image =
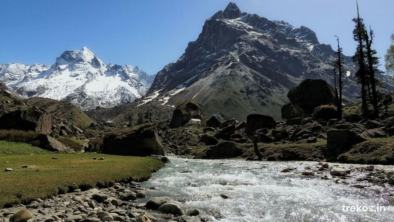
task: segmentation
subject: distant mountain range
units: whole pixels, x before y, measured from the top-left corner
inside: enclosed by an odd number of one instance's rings
[[[57,58],[55,64],[50,66],[44,65],[36,65],[10,64],[0,65],[0,81],[4,82],[11,90],[24,97],[41,97],[68,101],[79,106],[85,110],[93,109],[97,107],[101,107],[110,108],[121,104],[130,103],[139,98],[145,95],[153,80],[153,76],[148,75],[137,67],[106,64],[101,60],[88,48],[85,47],[80,50],[69,51],[65,51],[61,56]]]
[[[147,96],[139,105],[155,102],[169,106],[176,105],[184,101],[192,101],[201,105],[206,114],[220,113],[226,117],[242,120],[250,113],[260,113],[273,116],[278,120],[281,116],[281,107],[288,102],[287,92],[305,79],[322,79],[333,84],[333,66],[336,54],[330,45],[321,44],[313,31],[306,27],[295,27],[283,21],[272,21],[254,14],[242,13],[235,3],[230,3],[225,10],[218,12],[205,22],[203,29],[197,40],[189,44],[184,54],[174,63],[169,64],[157,74]],[[350,57],[344,56],[344,64],[346,71],[350,76],[344,80],[344,93],[347,99],[353,99],[358,97],[359,91],[357,82],[354,78],[355,68]]]

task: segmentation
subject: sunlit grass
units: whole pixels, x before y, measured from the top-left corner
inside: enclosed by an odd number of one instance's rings
[[[100,182],[107,182],[130,178],[137,180],[141,180],[149,177],[153,171],[157,170],[162,166],[162,162],[154,158],[146,157],[133,157],[106,155],[90,153],[82,154],[61,154],[51,153],[29,145],[20,143],[11,143],[0,141],[0,207],[8,203],[17,203],[37,198],[44,198],[58,193],[59,188],[66,188],[71,185],[88,185],[93,186]],[[5,168],[13,168],[12,172],[5,172]]]

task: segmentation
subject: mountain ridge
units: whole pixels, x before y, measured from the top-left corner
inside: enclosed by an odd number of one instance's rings
[[[333,68],[332,63],[335,59],[336,54],[330,45],[320,43],[315,32],[305,26],[295,27],[283,21],[271,21],[255,14],[249,14],[241,11],[235,3],[230,3],[225,9],[216,13],[205,22],[201,33],[195,41],[189,43],[183,55],[175,62],[168,65],[158,72],[146,97],[139,105],[149,102],[156,101],[163,105],[174,106],[186,101],[192,101],[201,105],[208,116],[209,115],[219,112],[228,118],[235,118],[243,121],[248,113],[260,113],[274,116],[277,120],[281,118],[280,113],[281,108],[288,100],[286,95],[289,89],[294,87],[305,79],[323,79],[330,83],[333,83]],[[358,86],[355,77],[345,78],[345,87],[344,91],[347,98],[354,99],[358,97]],[[346,72],[354,73],[355,69],[351,57],[344,56]]]
[[[97,107],[111,108],[124,103],[130,103],[144,95],[151,83],[153,78],[137,67],[126,65],[106,64],[89,49],[86,46],[79,50],[69,50],[62,53],[51,66],[43,65],[8,64],[0,65],[0,81],[3,81],[11,90],[24,97],[41,97],[59,100],[64,100],[80,106],[84,110],[93,109]]]

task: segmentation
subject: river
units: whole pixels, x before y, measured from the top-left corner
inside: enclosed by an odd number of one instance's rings
[[[305,169],[316,167],[317,162],[252,162],[240,160],[198,160],[175,158],[170,158],[170,163],[165,167],[153,175],[151,179],[143,184],[146,188],[155,187],[149,192],[149,196],[167,196],[180,201],[188,208],[195,208],[200,209],[203,215],[211,221],[235,222],[250,221],[343,221],[394,221],[394,207],[388,207],[387,194],[387,189],[379,186],[372,186],[362,189],[353,187],[345,184],[337,183],[333,180],[324,180],[317,176],[309,178],[299,174]],[[284,173],[280,171],[289,167],[297,168],[291,173]],[[353,205],[357,209],[350,209]]]

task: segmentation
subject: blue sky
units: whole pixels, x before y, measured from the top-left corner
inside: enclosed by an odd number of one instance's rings
[[[0,0],[0,63],[8,63],[15,62],[31,64],[36,63],[52,64],[57,56],[66,49],[78,49],[84,46],[88,47],[107,63],[126,64],[138,65],[149,73],[154,74],[167,64],[176,60],[184,51],[188,43],[196,39],[201,30],[205,20],[219,10],[223,9],[229,1],[225,0],[49,0]],[[345,54],[349,55],[353,53],[355,46],[352,36],[353,24],[351,20],[355,14],[355,0],[234,0],[243,11],[259,14],[270,19],[286,21],[296,26],[304,25],[316,31],[320,41],[324,43],[335,44],[334,34],[341,37]],[[379,51],[379,55],[383,57],[390,43],[390,36],[394,31],[394,0],[360,0],[362,15],[366,18],[366,23],[374,28],[376,36],[376,43],[375,48]]]

